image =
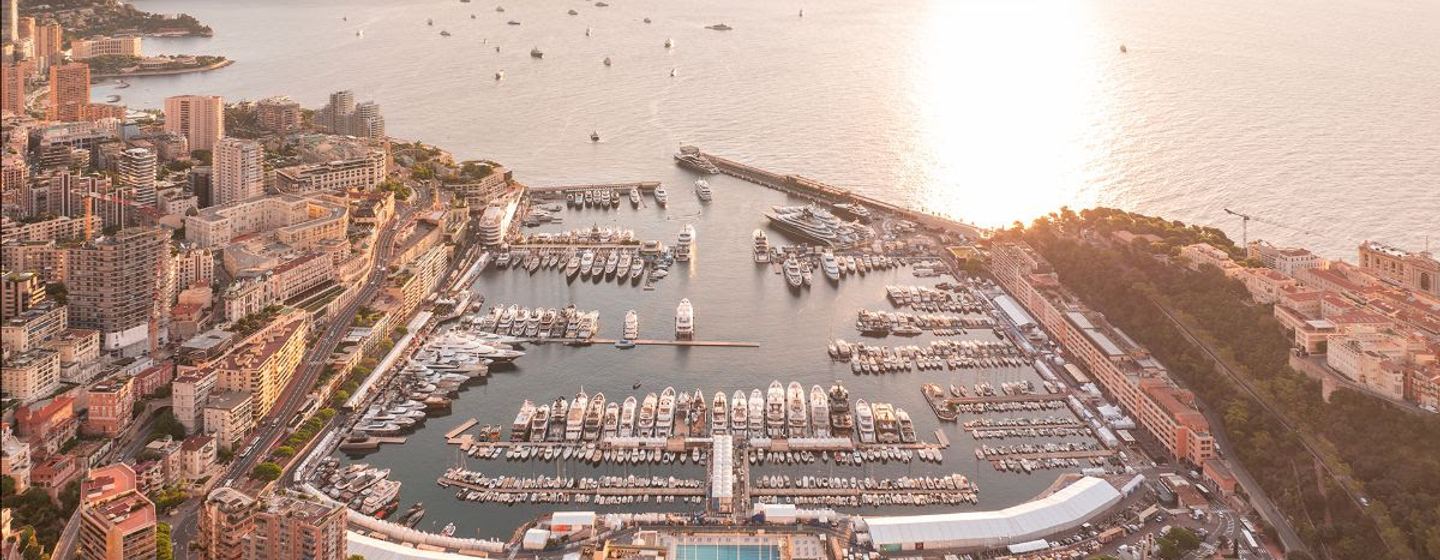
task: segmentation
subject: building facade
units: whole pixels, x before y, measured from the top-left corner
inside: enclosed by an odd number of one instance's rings
[[[183,95],[166,98],[164,105],[165,121],[164,130],[186,137],[190,150],[213,150],[217,142],[225,135],[223,98],[217,96]]]
[[[220,139],[213,151],[212,182],[213,196],[212,205],[224,205],[254,198],[264,194],[265,179],[264,160],[264,147],[254,140],[227,137]]]

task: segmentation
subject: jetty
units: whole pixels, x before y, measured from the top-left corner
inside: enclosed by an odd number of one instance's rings
[[[988,232],[978,226],[900,206],[798,175],[776,173],[702,151],[697,153],[715,165],[721,173],[770,188],[805,197],[831,203],[858,203],[897,215],[922,225],[942,229],[958,231],[969,237],[979,239],[987,236]]]
[[[607,183],[536,186],[527,187],[531,195],[561,194],[576,191],[603,190],[620,190],[627,191],[632,188],[636,188],[644,192],[652,192],[662,184],[657,181],[641,181],[637,182],[625,182]]]

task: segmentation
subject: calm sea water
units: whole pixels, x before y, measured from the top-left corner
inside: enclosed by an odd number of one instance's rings
[[[1058,208],[1104,204],[1222,227],[1239,239],[1239,221],[1223,213],[1227,206],[1297,230],[1252,223],[1252,236],[1311,246],[1326,256],[1353,259],[1355,245],[1368,237],[1414,248],[1440,244],[1440,2],[1429,0],[1207,1],[883,0],[684,2],[621,0],[604,9],[579,1],[293,1],[137,0],[148,11],[192,13],[216,29],[214,39],[147,39],[147,53],[212,52],[236,59],[232,67],[204,74],[138,80],[121,94],[132,107],[157,107],[168,94],[209,93],[242,100],[284,94],[317,108],[331,90],[350,89],[383,105],[391,134],[438,144],[462,156],[503,160],[529,183],[660,178],[676,145],[688,143],[780,171],[799,173],[988,226],[1025,221]],[[726,33],[702,28],[720,21],[736,28]],[[528,57],[532,46],[546,51],[541,62]],[[599,145],[588,142],[593,129],[605,138]]]

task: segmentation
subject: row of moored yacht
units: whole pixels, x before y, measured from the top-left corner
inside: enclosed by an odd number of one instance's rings
[[[479,332],[524,339],[572,339],[585,340],[594,336],[598,331],[599,311],[581,311],[570,305],[560,309],[550,308],[526,308],[513,304],[508,307],[494,305],[486,314],[470,318],[468,322]]]

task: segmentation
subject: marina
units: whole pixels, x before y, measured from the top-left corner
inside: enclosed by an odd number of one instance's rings
[[[405,502],[424,502],[426,523],[458,524],[457,533],[507,539],[508,529],[561,504],[582,504],[623,515],[653,512],[742,512],[756,502],[887,512],[930,512],[1002,507],[1032,498],[1050,482],[1032,473],[1093,468],[1092,460],[1109,461],[1065,406],[1069,389],[1048,383],[1014,337],[999,326],[983,280],[951,275],[935,254],[906,240],[914,228],[864,206],[843,207],[749,186],[722,173],[706,174],[684,164],[675,167],[689,176],[644,189],[636,185],[591,183],[539,192],[530,206],[552,216],[506,238],[474,278],[475,303],[435,330],[411,357],[444,359],[438,348],[476,344],[524,354],[507,361],[492,359],[482,383],[449,397],[449,406],[429,412],[459,419],[380,437],[407,437],[407,442],[364,452],[366,464],[392,469],[388,478],[405,481]],[[813,205],[841,223],[872,232],[871,241],[847,248],[777,225],[767,213]],[[396,373],[408,376],[375,405],[378,418],[409,401],[421,372],[409,361]],[[862,316],[886,323],[885,329],[846,343]],[[934,399],[914,389],[928,384],[940,388]],[[961,415],[995,424],[961,426]],[[922,412],[937,405],[955,421]],[[641,271],[621,279],[624,260]],[[1029,424],[1011,418],[1051,419]],[[479,510],[489,522],[472,521]]]

